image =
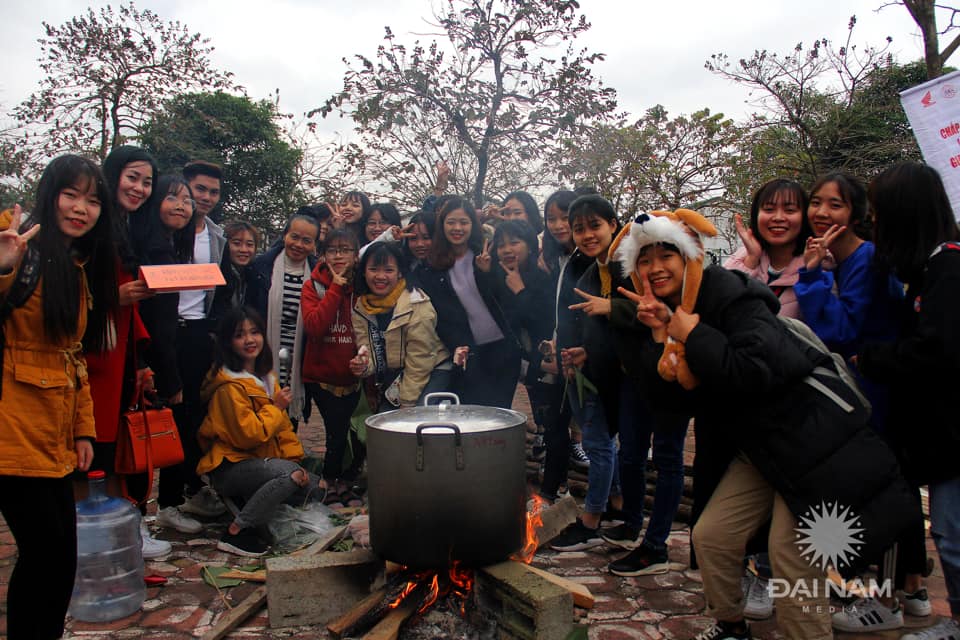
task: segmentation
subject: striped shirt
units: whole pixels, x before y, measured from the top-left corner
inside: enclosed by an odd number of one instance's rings
[[[289,271],[290,266],[285,265],[283,288],[283,302],[280,327],[280,348],[286,348],[291,355],[290,362],[292,363],[296,333],[298,315],[303,282],[303,266],[294,267],[295,271]],[[279,375],[281,388],[287,386],[290,380],[290,364],[285,364],[280,367]]]

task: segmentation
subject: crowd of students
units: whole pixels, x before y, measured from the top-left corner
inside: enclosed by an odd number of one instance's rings
[[[432,391],[455,391],[464,403],[510,408],[518,383],[523,383],[543,442],[541,497],[555,501],[564,488],[576,438],[589,461],[587,494],[580,518],[550,543],[557,552],[580,551],[606,543],[629,551],[608,566],[616,576],[638,576],[669,571],[667,540],[683,491],[683,448],[692,418],[696,437],[693,545],[713,625],[702,638],[750,638],[746,617],[767,617],[773,610],[763,580],[815,581],[824,575],[794,544],[799,518],[821,503],[841,503],[857,512],[865,532],[859,552],[897,585],[897,596],[863,599],[831,616],[825,594],[778,598],[779,625],[788,638],[832,638],[832,630],[871,631],[902,627],[904,613],[930,616],[919,487],[929,486],[931,527],[944,570],[953,617],[909,639],[960,638],[960,429],[950,410],[949,390],[960,367],[960,234],[938,174],[915,162],[896,165],[869,185],[841,172],[825,175],[808,192],[796,182],[775,179],[756,190],[748,220],[735,219],[742,246],[724,265],[707,266],[692,310],[681,306],[690,264],[704,259],[702,239],[686,222],[643,214],[625,226],[609,201],[592,189],[556,191],[539,208],[532,195],[518,190],[478,213],[469,199],[445,194],[445,168],[435,191],[405,223],[396,207],[350,191],[337,203],[300,207],[265,252],[259,230],[244,221],[214,222],[224,180],[220,167],[199,160],[163,177],[145,150],[123,145],[98,166],[76,155],[61,156],[46,167],[29,217],[14,207],[0,232],[3,362],[0,444],[0,508],[18,544],[18,560],[7,591],[9,637],[60,637],[77,561],[72,473],[98,467],[112,474],[121,413],[147,397],[172,406],[184,449],[184,463],[160,470],[157,525],[193,534],[226,510],[220,496],[239,505],[217,547],[240,555],[261,556],[269,545],[257,532],[281,504],[317,500],[346,507],[363,504],[356,482],[366,460],[355,416],[417,405]],[[219,264],[227,284],[212,290],[157,295],[137,276],[140,265]],[[851,399],[830,354],[800,340],[777,315],[803,320],[832,351],[849,361],[870,405]],[[316,408],[323,420],[327,449],[318,475],[305,468],[297,428]],[[680,343],[696,385],[681,385],[662,371],[666,343]],[[141,525],[144,558],[164,556],[171,546]],[[650,450],[657,473],[652,510],[644,508]],[[144,497],[146,477],[122,478],[129,495]]]

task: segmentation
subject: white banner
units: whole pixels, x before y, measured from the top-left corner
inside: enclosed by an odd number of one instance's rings
[[[901,102],[926,163],[936,169],[941,175],[955,215],[960,219],[960,94],[960,71],[956,71],[901,92]]]

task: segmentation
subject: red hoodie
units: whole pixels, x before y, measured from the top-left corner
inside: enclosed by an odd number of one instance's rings
[[[351,284],[343,285],[332,284],[332,273],[325,263],[319,262],[311,274],[311,279],[304,283],[301,299],[301,306],[306,342],[302,368],[303,381],[309,383],[322,383],[339,386],[355,385],[359,380],[349,371],[349,362],[356,353],[351,314],[354,302]],[[319,283],[322,293],[316,291]]]

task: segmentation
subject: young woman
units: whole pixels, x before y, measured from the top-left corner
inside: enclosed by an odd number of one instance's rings
[[[807,213],[807,197],[803,187],[793,180],[775,179],[764,184],[755,192],[751,205],[749,226],[744,225],[741,215],[735,216],[736,229],[743,245],[724,264],[724,268],[742,271],[751,277],[767,284],[779,298],[781,306],[779,315],[796,318],[800,318],[800,308],[793,288],[799,278],[800,269],[804,266],[803,254],[811,231]]]
[[[227,284],[216,289],[209,319],[213,328],[229,309],[242,307],[246,304],[248,280],[248,269],[256,253],[260,240],[259,231],[252,225],[243,221],[229,221],[223,227],[227,245],[220,267]]]
[[[599,395],[586,390],[581,398],[578,392],[568,394],[572,412],[583,432],[583,446],[590,460],[588,475],[588,491],[582,516],[551,543],[552,548],[562,551],[576,551],[600,545],[599,524],[609,499],[618,508],[622,505],[616,447],[612,434],[618,430],[622,380],[619,361],[608,322],[608,313],[592,314],[593,307],[609,307],[615,279],[620,274],[608,264],[608,251],[620,226],[612,205],[600,195],[579,196],[570,206],[568,220],[578,252],[586,262],[583,275],[574,282],[564,274],[557,304],[557,335],[556,344],[566,380],[573,381],[577,369],[597,388]],[[582,306],[584,293],[597,298],[589,310]],[[566,268],[578,266],[580,261],[572,258]]]
[[[110,206],[112,196],[97,165],[74,154],[57,157],[45,168],[38,186],[36,205],[29,224],[21,227],[21,207],[16,206],[0,232],[0,298],[4,306],[0,336],[3,340],[0,419],[0,509],[17,545],[17,557],[6,594],[6,630],[11,638],[60,638],[64,631],[64,620],[72,593],[77,559],[76,517],[71,472],[88,470],[92,461],[95,432],[92,402],[80,340],[85,337],[99,348],[110,339],[109,320],[117,306],[116,254],[111,231]]]
[[[427,263],[432,243],[432,239],[435,228],[435,214],[420,210],[412,215],[408,226],[409,236],[405,238],[403,244],[404,254],[409,266],[411,277],[415,279],[416,274],[421,267]]]
[[[364,245],[375,241],[388,229],[392,227],[400,227],[403,223],[399,212],[396,207],[391,203],[375,203],[371,206],[369,214],[365,215],[361,221],[361,225],[364,233],[362,242]],[[399,238],[390,238],[390,240],[399,240]]]
[[[437,331],[459,372],[454,385],[464,403],[510,408],[519,374],[520,357],[518,344],[494,296],[494,286],[488,243],[483,243],[482,232],[473,207],[466,199],[455,197],[447,200],[437,219],[437,226],[429,257],[429,265],[421,270],[420,283],[432,302],[438,316]]]
[[[814,236],[807,239],[798,281],[794,288],[803,319],[831,349],[847,357],[854,355],[864,340],[892,340],[896,334],[894,319],[902,294],[902,287],[897,281],[873,266],[874,244],[857,236],[855,229],[865,220],[867,208],[866,190],[857,179],[842,173],[831,173],[819,179],[812,188],[807,213]]]
[[[956,332],[960,324],[960,234],[940,177],[935,169],[916,163],[902,163],[887,170],[870,183],[869,200],[875,219],[876,254],[908,287],[900,318],[902,322],[899,338],[893,343],[866,343],[857,360],[858,369],[868,378],[887,383],[891,396],[888,435],[899,454],[906,476],[916,486],[929,486],[931,533],[940,556],[952,618],[943,620],[932,628],[902,636],[908,640],[943,640],[960,637],[960,512],[957,506],[960,499],[960,429],[955,418],[954,381],[960,369],[960,341]]]
[[[114,149],[103,162],[104,175],[112,197],[111,224],[114,234],[114,244],[119,258],[117,270],[119,305],[109,321],[117,338],[98,348],[94,348],[95,342],[85,339],[84,344],[97,433],[92,469],[106,471],[113,493],[121,495],[120,479],[115,473],[116,442],[122,412],[137,401],[138,392],[141,387],[150,395],[154,390],[153,372],[146,365],[144,355],[149,337],[139,312],[139,301],[152,296],[144,281],[138,279],[139,260],[134,254],[130,240],[128,219],[133,216],[145,215],[150,206],[154,182],[158,176],[154,159],[145,150],[132,146],[122,146]],[[146,523],[141,522],[142,551],[144,558],[157,558],[172,551],[169,543],[152,537]],[[124,478],[128,494],[143,499],[147,488],[147,474],[135,474]],[[140,505],[141,513],[146,513],[145,503]]]
[[[742,565],[746,543],[767,519],[771,520],[769,547],[774,575],[790,584],[790,594],[777,600],[778,628],[787,638],[833,639],[824,574],[803,556],[796,544],[797,518],[824,504],[841,504],[858,514],[863,531],[862,557],[869,557],[889,544],[899,531],[919,517],[919,506],[900,477],[894,455],[866,425],[866,408],[836,375],[831,356],[801,342],[774,316],[779,304],[768,288],[738,272],[710,266],[704,272],[693,314],[679,308],[688,260],[703,259],[703,246],[694,232],[683,223],[652,217],[634,222],[616,255],[638,275],[643,294],[621,291],[637,303],[636,319],[644,325],[619,342],[627,360],[637,366],[651,401],[666,406],[691,406],[699,427],[718,429],[736,443],[736,453],[698,448],[697,455],[725,456],[726,468],[692,532],[709,613],[718,623],[697,637],[706,640],[752,637],[743,616]],[[657,368],[667,336],[685,344],[685,359],[700,385],[691,393],[659,377]]]
[[[379,411],[415,406],[426,392],[445,390],[442,369],[437,369],[451,358],[436,333],[437,316],[429,298],[421,291],[412,287],[407,279],[409,272],[400,244],[380,242],[370,247],[361,260],[358,271],[360,275],[352,321],[359,354],[350,361],[351,372],[358,377],[373,377],[379,394],[378,403]]]
[[[304,282],[308,280],[317,261],[316,250],[320,226],[315,217],[295,214],[288,219],[277,244],[251,262],[246,302],[265,318],[267,323],[267,341],[273,349],[280,385],[292,387],[293,399],[287,409],[295,427],[305,412],[304,392],[301,377],[301,365],[303,358],[302,314],[300,300]],[[279,358],[280,349],[285,349],[288,357],[284,359]]]
[[[530,194],[524,191],[515,191],[510,193],[505,197],[499,210],[499,219],[504,220],[518,220],[525,221],[538,236],[543,231],[544,225],[536,202]]]
[[[133,247],[142,265],[161,265],[186,264],[192,261],[195,231],[196,210],[189,185],[181,176],[167,175],[157,181],[152,205],[146,213],[135,216],[130,221]],[[177,359],[177,340],[179,295],[171,293],[147,298],[140,302],[140,310],[151,339],[143,357],[155,374],[155,386],[158,396],[178,414],[182,411],[183,387]],[[189,480],[200,454],[196,441],[196,427],[181,419],[177,423],[184,450],[184,463],[160,469],[157,524],[191,534],[202,530],[202,524],[179,509],[184,502],[184,485]]]
[[[360,191],[350,191],[345,193],[338,206],[330,208],[333,213],[332,224],[333,228],[347,228],[355,234],[361,244],[366,244],[362,240],[365,236],[363,222],[371,213],[371,204],[367,195]]]
[[[265,325],[261,316],[250,308],[234,308],[227,312],[218,328],[214,363],[200,393],[209,403],[209,411],[199,430],[200,445],[205,454],[197,466],[197,474],[208,474],[219,495],[244,498],[245,503],[217,544],[218,549],[243,556],[256,557],[264,555],[268,547],[256,534],[254,528],[267,523],[280,504],[302,505],[306,500],[322,498],[319,478],[308,472],[298,464],[305,454],[285,410],[293,397],[289,387],[280,388],[272,368],[272,355],[265,338]]]
[[[347,229],[335,229],[329,233],[322,249],[323,261],[318,263],[303,286],[301,299],[305,345],[302,373],[307,396],[315,402],[323,419],[326,436],[326,451],[322,471],[327,491],[326,502],[330,504],[341,503],[348,506],[359,506],[361,502],[351,489],[348,480],[354,479],[362,462],[359,441],[351,440],[354,464],[345,469],[343,463],[351,427],[350,420],[360,400],[360,386],[357,376],[350,371],[350,360],[357,354],[351,318],[354,299],[353,285],[358,246],[356,237]]]
[[[557,309],[562,290],[568,292],[562,295],[566,298],[592,261],[576,250],[569,224],[568,213],[570,205],[578,195],[570,190],[560,190],[550,195],[544,206],[544,214],[546,231],[543,235],[540,262],[551,278],[551,288],[555,293],[552,305],[555,329],[559,318]],[[571,440],[570,426],[571,422],[569,405],[562,401],[565,384],[559,376],[553,380],[553,394],[561,408],[555,428],[546,430],[544,437],[546,447],[541,495],[549,499],[554,499],[561,485],[566,482],[569,462],[581,467],[588,466],[589,460],[581,445],[579,427]]]

